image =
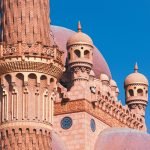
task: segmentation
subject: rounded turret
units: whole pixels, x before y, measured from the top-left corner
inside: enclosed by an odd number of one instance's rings
[[[82,28],[80,22],[78,24],[78,32],[77,32],[72,36],[68,39],[67,44],[68,53],[69,57],[69,64],[73,64],[78,63],[79,66],[79,63],[82,63],[82,66],[84,62],[84,65],[89,67],[90,68],[92,67],[93,63],[93,42],[91,38],[86,34],[82,32]]]
[[[72,72],[73,72],[73,80],[89,80],[89,75],[93,65],[93,50],[94,48],[92,39],[89,36],[82,32],[82,28],[80,22],[78,22],[78,32],[76,33],[68,39],[67,43],[68,57],[68,62]]]
[[[147,105],[148,101],[148,86],[149,84],[147,78],[142,74],[138,72],[138,67],[137,62],[134,68],[134,73],[130,74],[125,80],[124,86],[126,95],[126,103],[131,111],[132,111],[136,114],[138,114],[143,117],[145,116],[145,109]]]

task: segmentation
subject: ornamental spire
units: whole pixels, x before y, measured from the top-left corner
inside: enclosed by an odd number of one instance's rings
[[[139,69],[138,67],[138,63],[136,61],[134,68],[134,72],[137,73]]]
[[[78,21],[78,32],[82,32],[82,28],[81,23],[82,22]]]

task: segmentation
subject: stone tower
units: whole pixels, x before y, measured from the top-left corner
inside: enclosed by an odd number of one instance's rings
[[[1,25],[0,64],[0,115],[0,149],[16,149],[32,149],[47,150],[51,149],[51,132],[53,121],[53,104],[55,99],[56,89],[56,83],[63,71],[63,67],[61,59],[62,53],[56,46],[52,46],[49,35],[50,31],[49,6],[49,0],[1,0],[0,3]]]
[[[68,40],[67,45],[69,62],[69,66],[71,70],[72,74],[72,82],[79,85],[86,86],[86,83],[89,79],[89,75],[92,68],[93,62],[93,43],[91,38],[87,35],[82,32],[82,28],[80,22],[78,22],[78,32],[76,33]]]
[[[138,117],[144,121],[145,121],[145,111],[148,101],[148,86],[149,84],[147,78],[142,74],[138,72],[138,66],[136,62],[134,69],[134,73],[131,74],[126,78],[125,83],[126,100],[126,103],[131,111],[132,112],[138,116]]]

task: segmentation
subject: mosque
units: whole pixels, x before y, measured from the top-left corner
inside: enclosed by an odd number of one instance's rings
[[[137,62],[131,74],[126,77],[124,84],[126,105],[124,107],[118,99],[119,91],[116,83],[112,78],[111,73],[106,61],[103,56],[94,44],[94,42],[88,35],[84,33],[80,21],[78,23],[76,32],[66,28],[52,25],[50,25],[49,12],[50,14],[50,0],[1,0],[0,3],[0,150],[92,150],[150,150],[150,137],[147,131],[147,127],[145,121],[145,112],[148,102],[148,88],[149,86],[148,79],[139,71]]]

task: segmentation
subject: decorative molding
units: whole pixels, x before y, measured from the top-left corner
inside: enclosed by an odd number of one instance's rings
[[[25,71],[32,72],[37,72],[46,74],[56,77],[57,79],[61,77],[63,71],[63,67],[59,67],[56,65],[55,65],[52,63],[49,64],[45,63],[30,61],[17,61],[13,62],[8,62],[0,63],[0,75],[7,74],[5,73],[18,72],[27,72]]]
[[[81,112],[86,112],[91,115],[100,120],[111,127],[127,127],[136,129],[141,130],[143,130],[144,126],[143,123],[140,122],[135,119],[129,115],[123,116],[122,111],[119,112],[119,110],[113,113],[110,111],[106,111],[108,110],[104,108],[106,107],[99,108],[101,107],[95,105],[95,104],[83,99],[81,100],[77,100],[65,102],[63,103],[59,102],[55,103],[55,116],[65,114]]]

